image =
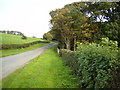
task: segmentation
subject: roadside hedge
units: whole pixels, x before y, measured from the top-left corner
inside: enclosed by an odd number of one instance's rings
[[[7,49],[18,48],[22,48],[29,47],[31,45],[39,43],[51,43],[48,41],[37,41],[33,42],[24,44],[4,44],[0,45],[0,50],[3,49]]]
[[[88,88],[102,88],[106,87],[108,88],[112,87],[112,83],[109,82],[112,82],[113,77],[111,73],[114,73],[119,66],[120,65],[120,61],[118,60],[117,53],[118,55],[117,51],[114,51],[107,47],[101,46],[97,44],[90,44],[88,45],[81,45],[79,46],[77,51],[76,54],[78,58],[77,58],[79,65],[79,81],[80,79],[79,83],[81,87]]]
[[[118,58],[118,51],[116,50],[112,50],[108,47],[105,47],[98,44],[92,43],[94,44],[84,44],[79,46],[75,52],[74,51],[66,50],[61,50],[61,55],[64,59],[65,64],[71,67],[72,70],[74,75],[78,78],[78,80],[80,88],[120,88],[120,58]]]
[[[69,66],[71,69],[73,73],[73,75],[77,75],[78,73],[79,66],[78,65],[77,57],[75,56],[75,52],[70,50],[65,49],[61,49],[61,56],[63,57],[65,65]]]

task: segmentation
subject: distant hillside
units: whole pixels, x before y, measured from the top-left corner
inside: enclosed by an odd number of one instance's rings
[[[4,30],[0,30],[0,33],[10,34],[13,35],[17,35],[24,36],[24,34],[22,32],[18,31],[10,31],[6,30],[8,31]]]
[[[39,38],[27,37],[27,39],[22,39],[22,36],[14,35],[8,34],[0,33],[0,44],[21,44],[28,43],[36,41],[45,41]]]

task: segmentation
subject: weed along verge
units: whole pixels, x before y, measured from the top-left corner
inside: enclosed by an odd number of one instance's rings
[[[65,66],[64,66],[62,58],[57,55],[56,45],[55,47],[54,45],[54,47],[46,51],[42,54],[39,56],[35,58],[31,61],[24,67],[15,71],[15,72],[11,74],[7,77],[3,79],[3,88],[75,88],[79,87],[77,85],[76,79],[75,77],[71,75],[71,71],[69,67]]]

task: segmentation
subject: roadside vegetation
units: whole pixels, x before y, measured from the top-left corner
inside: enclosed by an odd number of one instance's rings
[[[56,51],[56,46],[53,47],[53,48],[46,51],[42,54],[31,61],[24,67],[15,71],[15,72],[11,74],[7,77],[4,79],[3,80],[3,84],[2,82],[3,88],[77,88],[78,86],[76,82],[76,78],[71,75],[71,71],[69,67],[65,66],[64,66],[62,58],[58,56],[57,52]]]
[[[119,11],[120,6],[120,2],[102,2],[102,0],[97,1],[99,2],[75,2],[71,4],[65,5],[64,7],[50,12],[51,20],[50,19],[51,26],[51,30],[43,35],[45,39],[46,38],[52,37],[52,39],[59,41],[59,46],[61,52],[60,54],[64,59],[64,64],[70,67],[73,73],[77,78],[79,82],[78,83],[80,88],[120,88],[120,54],[119,56],[120,50],[119,52],[120,44],[120,40],[119,36],[120,32],[119,33],[120,27],[120,9]]]
[[[103,87],[112,88],[120,88],[120,80],[119,82],[120,76],[120,70],[119,72],[120,66],[120,59],[118,55],[119,50],[118,52],[117,42],[116,42],[103,38],[103,39],[99,44],[95,43],[90,43],[82,44],[81,42],[80,46],[79,44],[76,51],[66,50],[68,49],[62,49],[61,51],[61,55],[64,59],[65,66],[66,65],[67,65],[72,68],[73,73],[77,78],[79,81],[79,87],[82,88],[105,88]]]

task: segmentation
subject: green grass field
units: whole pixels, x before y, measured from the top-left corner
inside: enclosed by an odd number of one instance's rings
[[[14,35],[7,34],[1,33],[0,34],[0,38],[3,38],[1,39],[0,40],[0,44],[21,44],[28,43],[36,41],[45,41],[43,39],[37,38],[29,37],[26,39],[21,39],[22,36]]]
[[[36,49],[47,45],[54,44],[52,43],[37,43],[39,44],[35,44],[25,48],[17,49],[12,49],[0,50],[0,57],[3,57],[13,55],[24,52]]]
[[[75,88],[79,87],[77,85],[76,79],[75,77],[71,75],[71,71],[69,67],[64,66],[62,59],[62,58],[57,55],[56,50],[56,45],[55,47],[46,51],[42,54],[28,63],[26,66],[22,68],[17,70],[13,73],[4,79],[3,80],[2,84],[3,88]]]

